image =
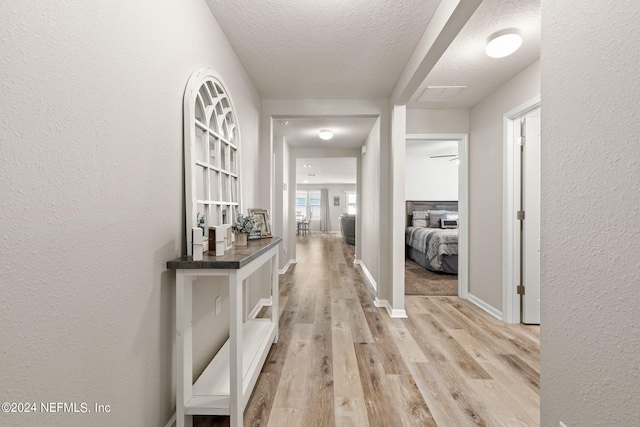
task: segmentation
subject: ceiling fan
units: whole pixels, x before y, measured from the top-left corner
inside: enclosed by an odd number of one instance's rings
[[[459,159],[459,155],[455,154],[450,154],[452,155],[444,155],[430,156],[430,158],[444,158],[451,157],[450,161],[458,160]]]

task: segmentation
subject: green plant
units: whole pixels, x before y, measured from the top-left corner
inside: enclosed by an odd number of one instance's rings
[[[244,233],[251,233],[254,229],[256,224],[255,219],[251,216],[243,216],[242,214],[238,214],[235,221],[231,225],[232,230],[235,234]]]

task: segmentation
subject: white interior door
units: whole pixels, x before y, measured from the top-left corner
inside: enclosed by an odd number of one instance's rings
[[[525,213],[522,232],[522,261],[524,293],[523,297],[522,318],[523,323],[540,324],[540,110],[538,109],[522,119],[524,128],[525,142],[523,149],[522,192],[522,208]]]

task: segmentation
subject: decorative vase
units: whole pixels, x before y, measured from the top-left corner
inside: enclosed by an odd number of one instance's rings
[[[235,245],[238,246],[247,246],[248,237],[248,233],[238,233],[237,235],[236,233]]]

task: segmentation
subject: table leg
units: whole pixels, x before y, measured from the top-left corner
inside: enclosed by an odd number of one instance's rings
[[[243,304],[242,291],[242,282],[239,278],[237,270],[231,270],[228,278],[229,292],[230,318],[230,405],[229,409],[230,415],[230,427],[243,427],[243,384],[242,349],[243,345],[242,322],[242,308]]]
[[[176,328],[177,350],[177,380],[176,403],[176,423],[177,427],[192,427],[192,421],[193,417],[190,415],[185,415],[185,403],[192,397],[192,287],[193,277],[185,275],[183,270],[177,270],[176,277]]]

